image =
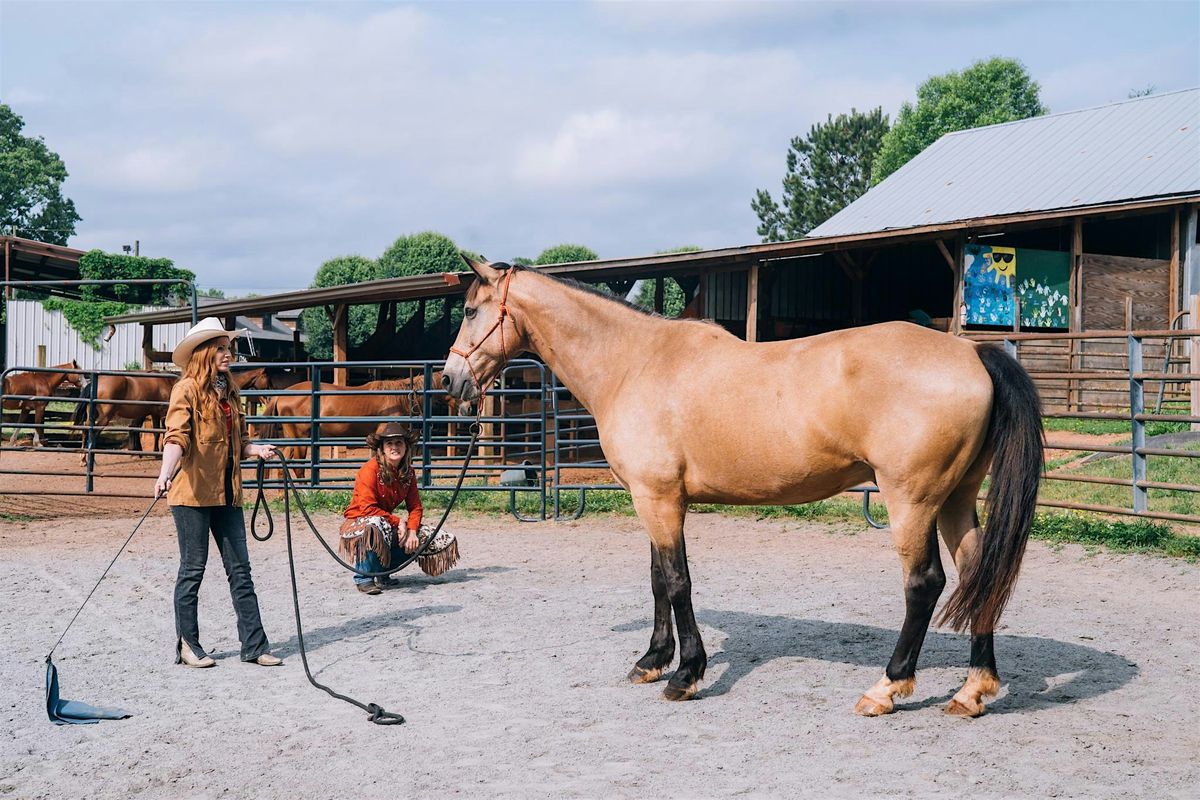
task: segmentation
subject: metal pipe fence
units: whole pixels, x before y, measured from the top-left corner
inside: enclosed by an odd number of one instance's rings
[[[1019,357],[1024,343],[1069,338],[1120,345],[1123,369],[1065,369],[1026,364],[1034,381],[1075,380],[1085,394],[1106,386],[1119,400],[1046,408],[1047,450],[1056,455],[1049,461],[1038,503],[1044,507],[1200,524],[1200,376],[1200,371],[1178,372],[1148,360],[1146,351],[1158,352],[1161,339],[1194,342],[1200,331],[1175,329],[1168,331],[1090,332],[1083,334],[1003,334],[973,337],[998,341]],[[266,426],[279,426],[272,434],[251,438],[298,450],[288,457],[304,473],[303,484],[309,490],[351,490],[355,471],[364,463],[364,434],[386,421],[405,422],[421,429],[420,449],[413,459],[422,491],[449,491],[468,444],[470,419],[454,415],[434,378],[444,361],[338,362],[238,363],[233,369],[289,369],[310,379],[303,389],[243,389],[242,397],[261,406],[259,413],[246,415],[253,432],[263,433]],[[465,488],[472,491],[509,493],[509,512],[520,519],[577,518],[584,513],[588,491],[625,491],[620,484],[595,474],[608,469],[594,419],[540,362],[524,359],[508,364],[479,417],[483,428]],[[53,397],[52,401],[86,406],[86,424],[75,425],[83,459],[79,472],[0,465],[0,476],[83,478],[82,494],[95,493],[98,479],[144,477],[132,473],[97,470],[97,459],[113,455],[161,455],[107,444],[97,423],[97,408],[108,401],[95,396],[97,377],[126,371],[64,370],[89,378],[79,397]],[[370,388],[335,388],[322,379],[336,368],[408,383],[408,390],[392,384]],[[102,430],[123,434],[163,433],[163,429],[111,424]],[[1187,388],[1171,398],[1149,410],[1167,382]],[[866,517],[871,524],[869,501],[879,488],[867,484],[849,490],[861,493]],[[288,413],[270,413],[270,402],[303,397]],[[283,488],[278,469],[264,481],[264,488]],[[22,428],[61,429],[60,420],[46,420],[39,427],[25,422]],[[4,494],[46,494],[41,486],[0,492]],[[2,376],[17,372],[62,372],[51,368],[9,368]],[[46,400],[34,395],[10,394],[4,400]],[[6,419],[0,422],[0,440],[16,425]],[[1088,438],[1082,439],[1063,429],[1077,425]],[[0,441],[0,453],[23,450]],[[118,401],[122,404],[165,405],[151,401]],[[366,413],[360,403],[345,404],[346,399],[367,399]],[[1096,431],[1110,435],[1097,441]]]

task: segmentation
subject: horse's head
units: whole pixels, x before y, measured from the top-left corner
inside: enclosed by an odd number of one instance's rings
[[[510,286],[516,269],[505,263],[478,262],[463,255],[464,260],[475,274],[477,279],[468,290],[464,299],[464,318],[443,370],[442,385],[451,396],[461,401],[460,412],[479,398],[484,388],[490,385],[507,362],[527,349],[525,334],[506,306]]]
[[[87,381],[84,375],[78,372],[72,372],[66,374],[63,381],[63,385],[74,387],[78,389],[83,389],[86,385]],[[73,370],[79,370],[80,368],[76,360],[73,360],[61,366],[65,368]]]

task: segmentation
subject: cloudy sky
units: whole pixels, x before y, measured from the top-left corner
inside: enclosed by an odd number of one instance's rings
[[[436,3],[0,2],[0,96],[63,158],[71,175],[65,188],[83,218],[71,245],[115,251],[138,238],[144,255],[165,256],[196,272],[202,285],[258,293],[306,286],[322,260],[351,252],[376,257],[399,235],[432,229],[494,259],[530,256],[559,242],[581,242],[606,257],[644,254],[680,245],[735,246],[757,241],[750,199],[760,186],[778,194],[788,140],[831,113],[881,106],[892,115],[926,77],[996,55],[1020,58],[1040,84],[1044,103],[1057,112],[1122,100],[1134,89],[1166,91],[1200,85],[1200,3],[1135,3],[737,3],[643,2]]]

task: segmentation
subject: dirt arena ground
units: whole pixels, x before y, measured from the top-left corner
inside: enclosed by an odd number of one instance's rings
[[[688,524],[695,604],[711,662],[699,699],[678,705],[660,699],[661,685],[632,686],[622,678],[648,642],[652,614],[645,535],[631,518],[591,516],[575,523],[525,524],[488,517],[452,517],[465,556],[459,567],[440,579],[405,573],[402,587],[371,598],[358,593],[309,537],[299,543],[299,572],[311,665],[323,683],[407,715],[407,725],[384,728],[305,683],[293,625],[283,536],[250,546],[266,628],[286,666],[271,670],[239,663],[233,614],[215,549],[201,599],[202,639],[220,662],[213,670],[192,670],[172,664],[172,587],[177,558],[170,518],[152,516],[115,567],[57,653],[64,697],[130,710],[133,718],[90,726],[53,726],[45,718],[43,657],[133,524],[120,515],[0,523],[0,632],[6,647],[0,666],[0,796],[17,798],[636,797],[1193,797],[1200,780],[1200,706],[1192,696],[1200,667],[1195,621],[1200,566],[1172,559],[1030,546],[1023,575],[995,646],[1005,686],[986,716],[972,721],[943,716],[941,708],[966,675],[967,639],[936,630],[927,638],[915,694],[888,718],[866,719],[851,713],[858,696],[880,676],[904,613],[897,564],[886,534],[859,527],[693,515]]]

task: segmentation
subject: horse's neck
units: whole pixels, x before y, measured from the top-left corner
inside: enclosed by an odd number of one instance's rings
[[[613,301],[534,273],[527,273],[535,279],[522,283],[509,302],[515,321],[527,333],[530,349],[538,355],[579,401],[595,415],[623,381],[635,355],[658,326],[667,323]]]

